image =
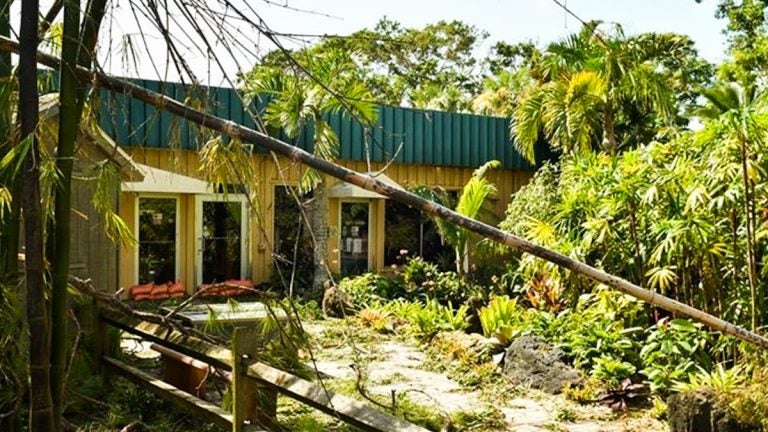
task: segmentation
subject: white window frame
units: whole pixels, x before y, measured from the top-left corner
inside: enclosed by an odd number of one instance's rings
[[[203,240],[202,235],[203,214],[202,210],[203,206],[203,202],[241,202],[241,278],[246,279],[250,277],[249,270],[251,261],[249,251],[249,244],[250,234],[249,230],[250,224],[248,205],[248,198],[243,194],[227,194],[226,197],[222,194],[195,194],[195,270],[196,286],[200,286],[203,282],[202,249]]]
[[[175,209],[176,214],[175,229],[175,262],[174,271],[176,280],[181,280],[180,269],[180,225],[181,213],[180,196],[172,194],[152,193],[141,193],[136,196],[135,205],[135,219],[134,224],[136,231],[138,243],[135,249],[134,257],[134,261],[136,265],[136,269],[134,275],[134,285],[138,285],[139,281],[140,267],[139,257],[141,240],[140,235],[140,203],[141,199],[172,199],[176,202]]]

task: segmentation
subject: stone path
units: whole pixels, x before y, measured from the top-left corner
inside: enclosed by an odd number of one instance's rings
[[[356,343],[358,350],[367,361],[368,391],[373,394],[389,396],[394,389],[397,393],[407,392],[409,399],[422,405],[432,406],[445,413],[460,411],[468,412],[484,410],[491,403],[482,398],[479,391],[469,391],[445,375],[427,370],[424,364],[426,357],[415,345],[393,339],[371,343]],[[554,396],[532,391],[523,396],[510,399],[501,406],[496,406],[504,415],[507,426],[506,430],[517,432],[543,432],[547,431],[576,432],[622,432],[626,431],[659,432],[668,430],[663,424],[650,418],[617,418],[605,407],[582,407],[559,396]],[[355,380],[357,373],[353,367],[355,355],[349,344],[318,348],[317,353],[317,369],[330,379]],[[307,331],[321,337],[327,325],[323,322],[304,324]],[[580,420],[558,419],[564,411]]]

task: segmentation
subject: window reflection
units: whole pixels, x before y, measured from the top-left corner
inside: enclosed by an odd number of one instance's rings
[[[176,198],[139,198],[139,283],[144,284],[152,282],[156,284],[162,284],[176,280],[176,225],[177,221],[176,206]]]
[[[203,283],[206,284],[242,278],[241,271],[242,256],[241,252],[242,230],[242,202],[235,202],[202,201],[202,257]]]

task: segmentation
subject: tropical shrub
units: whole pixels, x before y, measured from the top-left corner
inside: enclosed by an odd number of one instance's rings
[[[592,376],[606,383],[611,387],[618,387],[624,380],[629,379],[634,375],[637,369],[634,365],[628,362],[619,360],[608,356],[602,356],[594,360],[594,365],[591,372]]]
[[[348,295],[353,304],[357,306],[364,306],[387,299],[392,299],[400,296],[403,292],[402,286],[398,281],[376,273],[366,273],[359,276],[343,278],[339,283],[339,288]]]
[[[468,324],[468,306],[463,305],[455,309],[452,304],[442,305],[434,299],[429,299],[424,303],[417,301],[410,302],[403,300],[392,302],[385,306],[385,310],[391,311],[395,315],[406,320],[411,326],[415,335],[421,338],[428,339],[441,331],[464,330]]]
[[[575,307],[558,314],[551,324],[547,337],[560,345],[576,366],[585,371],[592,371],[598,358],[606,357],[640,367],[639,351],[643,337],[643,304],[629,296],[606,289],[598,289],[595,293],[582,295]]]
[[[724,393],[731,392],[737,389],[747,381],[749,377],[745,368],[741,365],[726,369],[724,365],[720,363],[710,371],[708,371],[700,366],[697,367],[698,370],[688,375],[687,381],[677,381],[672,385],[672,390],[676,392],[682,392],[704,388],[708,388],[714,390],[719,393]]]
[[[475,293],[487,291],[486,289],[473,284],[467,279],[452,271],[440,271],[436,265],[426,261],[419,257],[409,259],[403,270],[402,276],[405,287],[405,296],[410,299],[434,299],[443,304],[462,304]]]
[[[535,176],[530,185],[515,194],[507,210],[507,216],[500,227],[573,258],[578,259],[727,320],[746,325],[761,324],[767,319],[764,310],[751,304],[764,297],[768,284],[759,280],[754,288],[750,287],[749,267],[746,261],[748,241],[744,201],[748,200],[753,211],[768,207],[768,195],[761,192],[767,189],[768,159],[761,157],[768,149],[764,131],[749,131],[756,139],[751,144],[752,164],[750,193],[745,197],[740,148],[729,123],[715,120],[708,123],[699,132],[686,132],[612,156],[602,153],[586,153],[562,158],[558,170],[546,169]],[[528,282],[546,277],[550,284],[560,284],[566,305],[580,294],[593,290],[593,283],[555,265],[529,255],[522,255],[510,278],[521,282],[522,291]],[[754,238],[757,257],[765,257],[768,247],[767,224],[757,220]]]
[[[710,343],[710,337],[708,333],[702,330],[702,325],[693,323],[684,319],[663,319],[648,330],[648,336],[640,352],[643,366],[642,373],[648,377],[652,391],[664,393],[669,390],[675,381],[685,381],[689,379],[689,375],[701,369],[708,370],[712,367],[712,361],[707,349]]]

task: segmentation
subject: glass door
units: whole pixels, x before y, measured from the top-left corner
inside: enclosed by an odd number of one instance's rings
[[[369,268],[369,244],[370,222],[370,202],[341,202],[341,236],[340,240],[341,272],[345,275],[353,275],[365,273]]]
[[[139,197],[138,202],[138,246],[137,250],[138,270],[138,284],[152,283],[161,284],[175,281],[178,273],[177,262],[177,255],[178,251],[177,242],[178,235],[177,228],[177,210],[178,202],[176,198],[168,197]]]
[[[198,284],[207,284],[235,280],[245,279],[247,271],[247,212],[245,199],[241,196],[228,196],[226,201],[222,196],[198,196],[196,200],[196,233],[198,246],[197,257],[197,276]]]

